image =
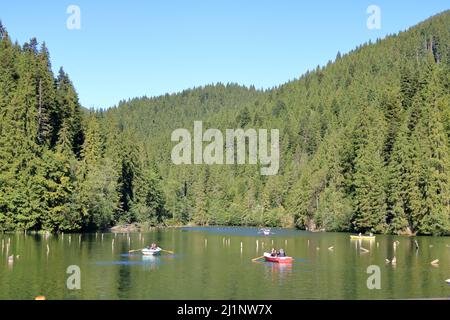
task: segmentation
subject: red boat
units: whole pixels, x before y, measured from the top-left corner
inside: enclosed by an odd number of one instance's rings
[[[264,253],[264,255],[265,261],[277,263],[292,263],[294,259],[291,257],[286,256],[284,257],[273,256],[269,253]]]

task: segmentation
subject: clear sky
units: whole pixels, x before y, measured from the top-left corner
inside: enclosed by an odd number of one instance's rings
[[[81,103],[86,107],[108,107],[114,105],[120,100],[144,95],[153,96],[217,82],[234,82],[259,88],[268,88],[298,77],[306,71],[335,58],[337,52],[346,53],[359,44],[403,30],[425,19],[450,7],[448,0],[344,0],[340,1],[262,0],[92,0],[28,0],[0,1],[0,18],[14,40],[18,40],[21,44],[36,36],[40,42],[45,41],[50,51],[53,69],[57,71],[61,65],[68,72],[79,94]],[[368,29],[366,23],[369,15],[366,11],[369,5],[377,5],[381,10],[381,29]],[[70,4],[79,6],[81,13],[81,29],[67,29],[66,22],[70,15],[66,11]]]

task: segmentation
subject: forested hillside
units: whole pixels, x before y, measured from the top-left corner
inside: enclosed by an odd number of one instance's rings
[[[103,110],[82,111],[74,88],[63,70],[54,78],[45,44],[39,47],[34,39],[22,46],[13,43],[3,26],[0,32],[0,230],[42,229],[56,231],[103,228],[119,223],[138,221],[152,225],[171,224],[291,226],[311,230],[433,234],[437,235],[450,234],[450,13],[445,11],[404,32],[359,47],[345,55],[337,54],[335,61],[306,73],[296,80],[266,91],[229,84],[217,84],[154,98],[143,97],[121,102],[115,107]],[[173,165],[170,156],[175,143],[170,140],[172,131],[178,128],[192,129],[194,120],[202,120],[204,128],[260,128],[280,130],[280,170],[276,176],[263,176],[256,165]]]

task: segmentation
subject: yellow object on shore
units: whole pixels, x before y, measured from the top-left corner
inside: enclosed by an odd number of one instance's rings
[[[45,296],[38,296],[34,299],[37,300],[46,300]]]
[[[360,235],[362,236],[356,235],[350,235],[350,239],[353,240],[375,240],[375,236],[370,236]]]

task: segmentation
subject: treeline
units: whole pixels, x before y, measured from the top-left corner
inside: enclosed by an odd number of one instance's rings
[[[142,98],[125,101],[105,112],[102,127],[109,131],[118,122],[125,133],[134,135],[130,144],[138,143],[144,151],[141,156],[155,166],[162,178],[166,210],[171,213],[170,223],[288,226],[311,230],[435,234],[448,234],[450,229],[450,185],[449,148],[450,134],[449,95],[450,15],[447,11],[397,35],[362,45],[344,56],[338,53],[334,61],[305,74],[296,80],[265,92],[232,84],[207,86],[157,98]],[[170,133],[178,127],[192,129],[194,120],[202,120],[205,128],[280,128],[281,164],[278,176],[260,176],[258,167],[249,165],[175,166],[170,161],[171,144]]]
[[[163,198],[159,183],[159,178],[146,163],[138,163],[138,148],[122,139],[119,132],[108,140],[95,114],[90,114],[80,106],[74,86],[62,67],[57,76],[53,75],[47,48],[33,39],[21,46],[12,42],[6,30],[0,23],[0,230],[30,230],[71,231],[104,228],[123,221],[135,220],[160,223],[164,214]]]
[[[450,232],[450,13],[446,11],[406,31],[359,47],[345,55],[338,54],[335,60],[279,87],[264,91],[232,84],[216,84],[154,98],[143,97],[121,102],[115,107],[106,110],[88,111],[81,109],[74,89],[67,75],[62,71],[54,78],[45,46],[38,47],[35,39],[22,46],[12,43],[2,27],[0,43],[0,228],[6,230],[42,229],[55,231],[103,228],[118,223],[138,221],[152,224],[172,224],[290,226],[311,230],[431,234],[442,235]],[[253,165],[174,165],[171,161],[171,132],[178,128],[193,128],[193,120],[202,120],[204,128],[275,128],[280,130],[280,169],[277,176],[261,176],[258,167]]]

